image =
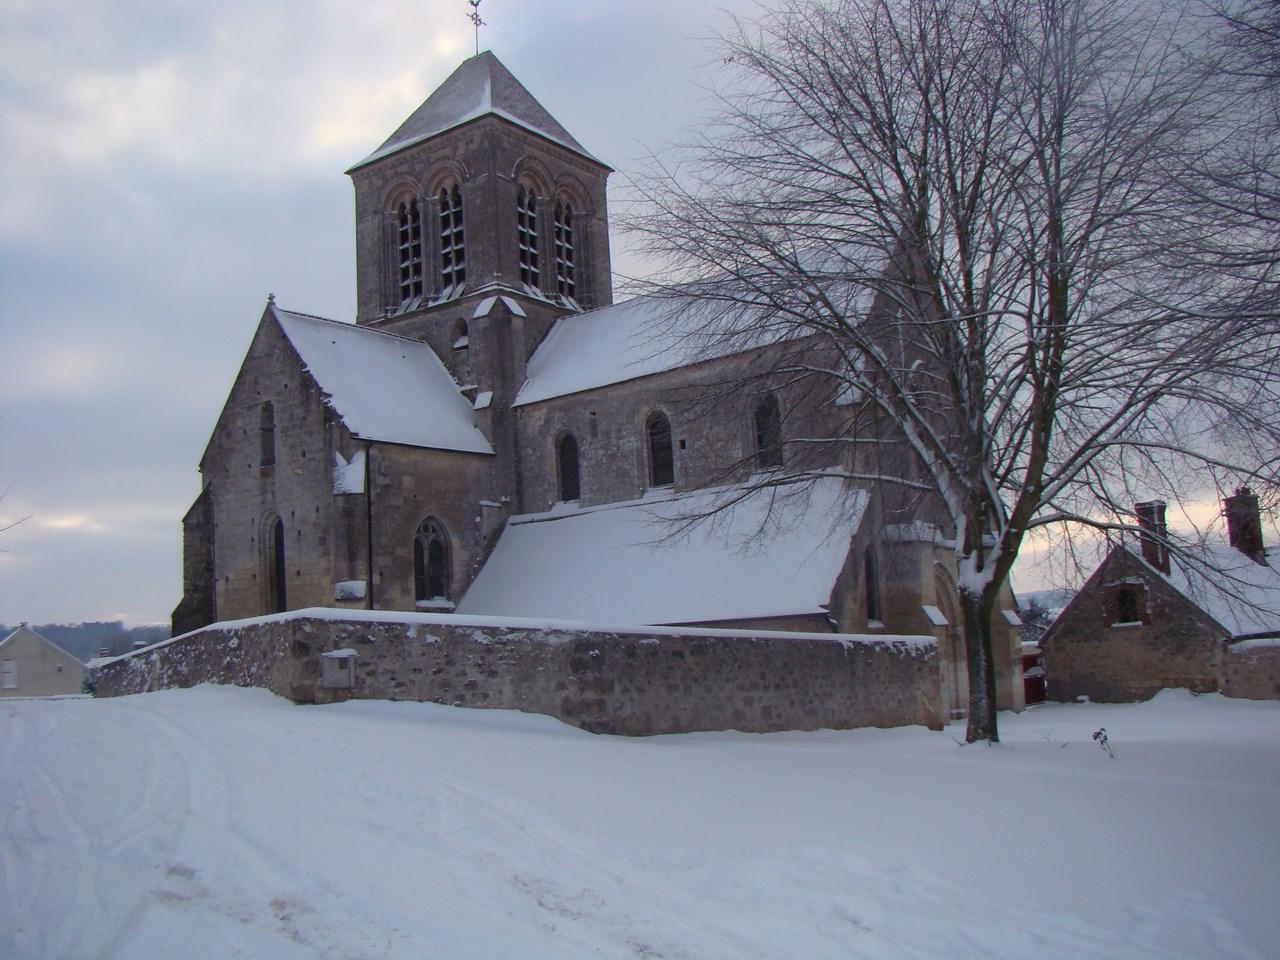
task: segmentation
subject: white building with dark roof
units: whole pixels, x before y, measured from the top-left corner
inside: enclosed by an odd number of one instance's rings
[[[348,171],[354,184],[357,305],[354,324],[306,316],[269,302],[201,460],[202,492],[184,520],[184,599],[173,614],[175,635],[207,624],[308,607],[446,612],[631,624],[700,624],[795,630],[934,635],[942,642],[948,711],[962,712],[966,694],[950,552],[934,524],[894,513],[883,490],[838,479],[848,448],[829,442],[847,428],[847,413],[830,383],[780,372],[782,352],[805,351],[815,370],[830,362],[815,343],[771,339],[764,323],[759,342],[707,343],[699,337],[693,301],[665,294],[613,304],[605,181],[612,170],[575,140],[490,52],[466,60],[382,145]],[[1015,629],[999,639],[1002,707],[1021,706]],[[808,476],[812,482],[778,490],[769,481],[784,474]]]

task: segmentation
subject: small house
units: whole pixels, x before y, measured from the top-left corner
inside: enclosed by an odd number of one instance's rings
[[[85,664],[24,624],[0,642],[0,697],[32,697],[75,694],[82,692],[86,671]]]

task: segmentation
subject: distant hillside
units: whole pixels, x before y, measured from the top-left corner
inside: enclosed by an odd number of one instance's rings
[[[168,625],[151,625],[126,628],[122,621],[107,622],[91,622],[66,625],[62,624],[28,625],[33,630],[84,662],[99,655],[100,650],[107,649],[112,656],[122,654],[133,648],[136,642],[141,641],[144,646],[169,638],[170,632]],[[18,627],[0,625],[0,640],[12,633]]]

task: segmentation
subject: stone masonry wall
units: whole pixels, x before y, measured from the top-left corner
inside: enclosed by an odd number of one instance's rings
[[[1280,700],[1280,638],[1265,640],[1242,641],[1225,647],[1223,652],[1220,690],[1224,695],[1240,698],[1263,700]]]
[[[1048,682],[1048,699],[1068,702],[1082,696],[1101,702],[1124,702],[1146,700],[1167,686],[1203,692],[1218,691],[1222,643],[1225,631],[1151,569],[1124,550],[1114,550],[1041,639]],[[1136,589],[1140,620],[1118,624],[1114,594],[1119,586]]]
[[[210,682],[263,687],[301,703],[350,698],[425,701],[471,707],[514,709],[553,716],[593,732],[638,735],[729,729],[751,732],[919,724],[940,729],[940,684],[936,644],[930,638],[751,633],[673,628],[604,630],[492,618],[309,610],[283,616],[214,626],[110,661],[95,671],[98,696],[116,696]],[[328,691],[321,684],[320,654],[349,647],[357,652],[355,689]]]

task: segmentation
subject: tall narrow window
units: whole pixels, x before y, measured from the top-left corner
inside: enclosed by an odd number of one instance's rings
[[[540,273],[538,247],[537,206],[536,195],[532,189],[521,184],[518,191],[517,234],[521,282],[527,287],[537,290],[540,285]]]
[[[273,465],[275,461],[275,421],[273,404],[265,401],[262,405],[260,412],[260,466],[265,467]]]
[[[447,537],[441,524],[433,518],[428,518],[419,528],[415,537],[414,550],[414,589],[416,602],[448,600],[450,596],[450,563]]]
[[[757,403],[754,414],[755,453],[757,466],[762,469],[780,466],[782,462],[782,440],[780,410],[776,398],[771,394],[767,394]]]
[[[571,298],[576,296],[575,259],[573,212],[571,204],[558,199],[554,211],[554,235],[556,267],[557,293]]]
[[[653,413],[646,422],[649,453],[649,461],[650,485],[656,487],[674,485],[674,460],[670,422],[666,416],[660,413]]]
[[[557,453],[559,480],[559,498],[563,503],[580,500],[580,483],[578,445],[573,435],[567,433],[559,441]]]
[[[872,548],[868,546],[864,553],[864,586],[866,601],[866,620],[871,621],[882,621],[882,612],[880,600],[880,588],[876,556]]]
[[[285,612],[287,608],[287,594],[286,590],[287,570],[285,547],[285,529],[282,519],[277,519],[273,527],[268,568],[269,610],[273,613]]]
[[[399,284],[400,302],[405,303],[423,294],[423,259],[422,234],[419,207],[415,198],[400,203],[397,213],[398,240]]]
[[[454,184],[441,190],[439,197],[440,215],[440,238],[442,295],[447,298],[459,292],[465,280],[465,245],[462,200],[459,186]]]
[[[17,673],[17,662],[11,659],[5,659],[3,662],[3,679],[0,685],[4,689],[17,689],[18,684]]]

